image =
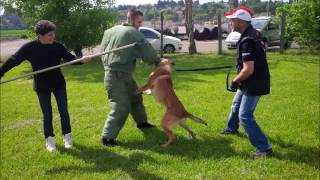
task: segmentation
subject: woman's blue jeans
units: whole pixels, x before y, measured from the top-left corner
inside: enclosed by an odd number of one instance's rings
[[[51,97],[51,93],[53,93],[55,97],[57,104],[60,116],[62,132],[62,134],[67,134],[71,132],[70,120],[68,111],[67,98],[66,88],[64,87],[56,90],[45,92],[37,92],[38,97],[41,108],[43,115],[43,125],[45,138],[49,137],[50,136],[54,136],[52,121],[52,112]]]
[[[232,103],[231,113],[230,114],[227,123],[227,129],[233,131],[237,130],[239,127],[239,119],[247,134],[251,144],[259,151],[265,151],[271,148],[271,146],[269,143],[267,138],[257,123],[254,117],[254,112],[260,97],[261,96],[250,96],[244,95],[242,91],[238,89]]]

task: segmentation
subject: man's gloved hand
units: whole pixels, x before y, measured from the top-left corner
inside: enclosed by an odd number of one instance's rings
[[[233,79],[230,85],[230,88],[232,92],[236,92],[239,86],[239,83],[234,81]]]

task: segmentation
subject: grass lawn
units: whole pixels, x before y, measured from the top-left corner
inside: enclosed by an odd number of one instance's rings
[[[172,146],[162,149],[159,145],[167,139],[159,126],[164,109],[150,96],[145,96],[144,100],[150,122],[157,125],[156,129],[139,131],[130,116],[117,139],[123,144],[117,147],[107,148],[102,146],[100,141],[102,128],[109,110],[103,84],[104,71],[99,60],[82,66],[70,66],[63,69],[66,78],[70,113],[73,131],[74,148],[68,151],[63,147],[59,118],[56,105],[53,97],[54,123],[57,146],[57,152],[48,153],[44,146],[44,142],[41,113],[36,94],[32,91],[32,79],[21,79],[1,86],[1,179],[127,179],[319,179],[320,170],[319,127],[319,72],[320,56],[294,53],[287,53],[283,55],[276,53],[268,53],[271,76],[271,94],[261,98],[255,113],[257,121],[268,137],[275,152],[273,157],[257,160],[251,159],[250,154],[254,149],[249,143],[242,126],[239,136],[222,136],[217,133],[224,128],[234,93],[226,92],[225,85],[226,69],[201,71],[177,71],[172,74],[176,93],[189,111],[207,121],[210,125],[206,126],[189,121],[188,123],[197,135],[198,140],[190,140],[187,133],[180,126],[173,129],[178,139]],[[222,56],[212,55],[198,55],[194,56],[178,55],[172,56],[176,63],[176,69],[183,69],[224,66],[234,64],[234,54],[227,54]],[[139,62],[135,76],[139,85],[145,82],[152,67]],[[7,73],[4,79],[30,71],[29,63],[24,63]]]
[[[20,36],[25,35],[25,37],[28,33],[28,30],[0,30],[0,37],[22,37]]]

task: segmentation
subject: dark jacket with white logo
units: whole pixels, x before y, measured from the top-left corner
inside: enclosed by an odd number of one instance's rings
[[[256,96],[265,95],[270,93],[270,77],[268,65],[267,63],[265,50],[261,40],[262,39],[260,31],[255,30],[250,24],[240,38],[238,42],[237,53],[237,64],[238,74],[242,70],[243,66],[243,62],[250,61],[254,61],[254,71],[252,75],[241,83],[240,89],[244,92],[245,95],[252,96]]]

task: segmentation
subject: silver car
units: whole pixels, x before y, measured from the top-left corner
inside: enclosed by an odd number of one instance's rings
[[[161,41],[160,38],[161,34],[157,31],[151,28],[145,27],[140,27],[139,29],[140,31],[150,43],[153,47],[156,50],[160,52]],[[163,51],[166,53],[172,53],[180,51],[182,48],[182,43],[180,39],[176,38],[171,36],[163,35]]]
[[[267,47],[272,46],[280,46],[280,19],[275,17],[271,17],[261,16],[263,17],[252,18],[251,23],[253,27],[254,28],[261,32],[263,36],[263,41],[265,42],[265,46]],[[241,34],[237,32],[233,31],[227,37],[225,41],[226,47],[230,49],[232,48],[236,48],[238,40],[240,39]],[[285,47],[288,44],[286,43]]]

